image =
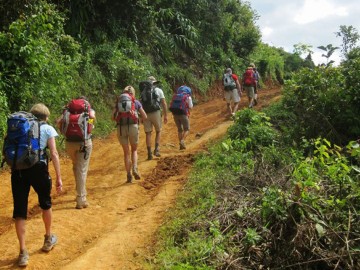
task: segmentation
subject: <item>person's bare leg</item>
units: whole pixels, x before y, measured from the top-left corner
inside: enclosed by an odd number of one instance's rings
[[[148,160],[151,160],[152,159],[151,144],[151,138],[152,132],[150,131],[151,132],[146,132],[146,143],[148,155]]]
[[[18,239],[20,247],[20,251],[22,251],[26,249],[25,243],[26,225],[26,220],[21,218],[16,218],[15,220],[15,224],[16,232]]]
[[[52,208],[46,210],[42,210],[42,218],[44,223],[46,235],[49,236],[51,233],[52,216]]]

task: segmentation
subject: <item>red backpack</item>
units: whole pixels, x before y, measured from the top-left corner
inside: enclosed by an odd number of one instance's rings
[[[255,86],[255,78],[254,73],[252,69],[247,69],[243,75],[243,82],[244,86]]]
[[[128,93],[122,93],[118,98],[116,104],[116,108],[115,119],[117,123],[121,125],[130,124],[138,124],[139,120],[138,113],[135,107],[135,100],[134,96]]]
[[[93,126],[89,121],[89,116],[91,108],[89,102],[84,99],[74,99],[69,102],[65,109],[64,109],[62,118],[60,132],[65,136],[67,141],[83,141],[91,138],[91,134]]]

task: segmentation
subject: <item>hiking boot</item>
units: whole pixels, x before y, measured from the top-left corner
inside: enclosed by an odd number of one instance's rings
[[[75,208],[77,209],[81,209],[86,208],[90,205],[89,204],[86,200],[85,202],[79,203],[77,203]]]
[[[154,154],[156,157],[160,157],[161,156],[159,150],[160,149],[156,149],[154,150]]]
[[[28,265],[29,255],[27,250],[26,249],[22,251],[21,251],[18,258],[18,266],[23,267],[27,266]]]
[[[127,174],[127,183],[131,183],[132,181],[132,176],[129,172],[129,174]]]
[[[180,144],[180,150],[182,150],[186,149],[186,147],[184,141],[181,141]]]
[[[42,251],[48,252],[53,249],[54,245],[55,246],[57,242],[57,236],[54,234],[52,234],[48,236],[46,235],[44,235],[44,243],[42,249]]]
[[[137,168],[135,167],[133,167],[132,173],[133,175],[136,180],[140,180],[140,178],[141,178],[139,173],[138,172]]]
[[[146,159],[151,160],[153,159],[152,153],[148,153],[148,158]]]

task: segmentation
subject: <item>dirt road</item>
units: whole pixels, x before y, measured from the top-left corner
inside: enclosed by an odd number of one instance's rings
[[[94,139],[94,149],[91,158],[87,184],[89,208],[79,210],[75,208],[75,183],[72,172],[70,160],[65,157],[61,157],[61,164],[64,192],[58,196],[53,187],[53,231],[59,238],[58,245],[48,254],[41,252],[44,229],[36,195],[32,190],[29,199],[29,218],[27,222],[27,246],[30,254],[29,269],[143,269],[141,263],[149,252],[165,213],[171,208],[178,193],[183,186],[192,163],[194,154],[206,149],[207,145],[223,136],[232,122],[226,118],[226,108],[220,94],[214,94],[210,101],[200,103],[195,106],[191,114],[191,131],[187,141],[187,149],[183,151],[178,150],[177,132],[170,113],[169,123],[164,126],[160,157],[147,162],[146,158],[145,135],[141,125],[139,152],[139,170],[142,175],[142,179],[127,185],[124,169],[122,151],[114,133],[105,139]],[[12,199],[9,171],[2,171],[0,175],[0,269],[17,269],[18,244],[12,218]],[[258,109],[269,104],[280,95],[279,89],[267,89],[260,92]],[[240,109],[247,107],[247,97],[242,97]],[[221,89],[215,89],[214,93],[221,93]]]

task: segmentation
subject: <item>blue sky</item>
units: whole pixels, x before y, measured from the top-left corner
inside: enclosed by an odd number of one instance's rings
[[[317,49],[318,46],[331,44],[334,46],[341,47],[342,42],[340,37],[336,37],[335,32],[339,31],[340,25],[353,26],[360,32],[360,5],[358,0],[263,0],[249,0],[251,6],[257,13],[260,17],[256,23],[260,28],[263,42],[264,42],[276,47],[282,47],[286,51],[293,52],[293,45],[300,43],[311,45],[314,53],[312,57],[316,65],[327,61],[321,56],[323,51]],[[340,49],[330,58],[339,64],[341,57],[341,53]]]

